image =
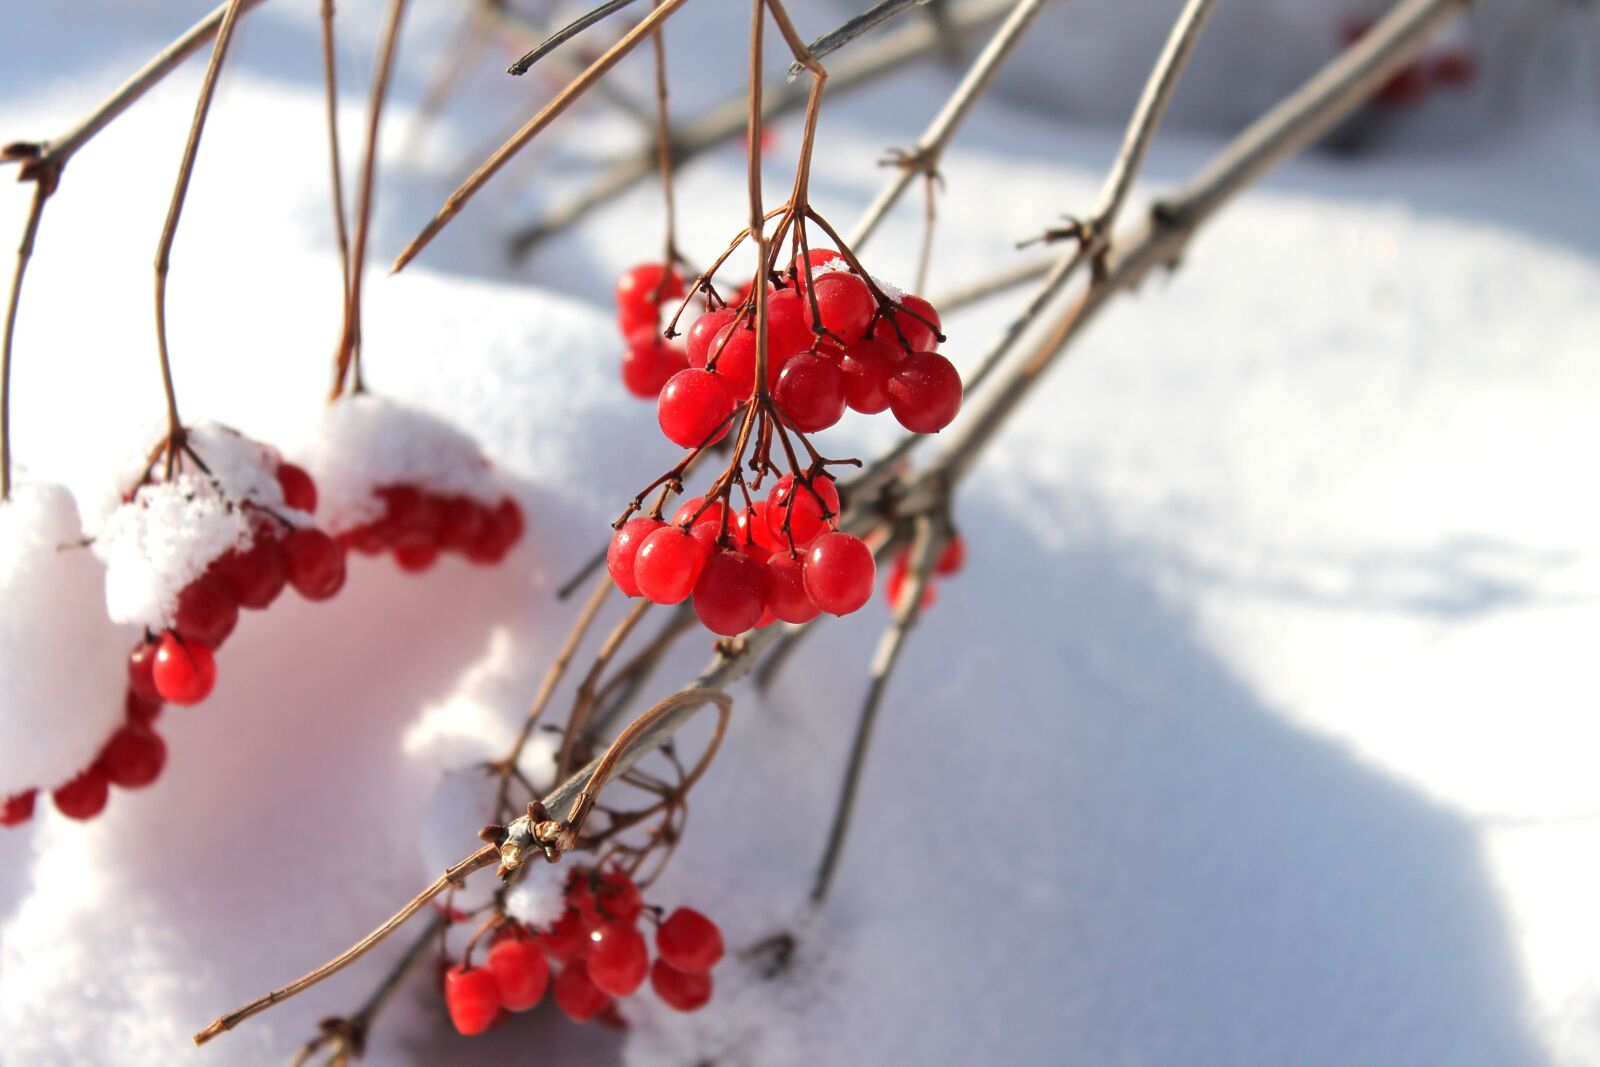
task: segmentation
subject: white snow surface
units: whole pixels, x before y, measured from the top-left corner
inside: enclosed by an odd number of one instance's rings
[[[138,638],[137,629],[113,624],[103,610],[104,567],[86,547],[73,498],[64,486],[24,479],[14,486],[10,500],[0,505],[0,680],[0,799],[37,787],[36,814],[51,808],[48,791],[69,781],[88,766],[124,718],[125,657]]]
[[[1115,304],[995,441],[956,505],[970,561],[916,631],[884,704],[837,890],[819,915],[804,906],[883,613],[881,602],[818,629],[766,698],[742,683],[725,748],[693,795],[688,833],[649,902],[696,907],[721,922],[729,949],[712,1006],[689,1018],[634,997],[627,1036],[569,1024],[547,1005],[478,1040],[451,1035],[426,966],[380,1016],[366,1063],[443,1065],[530,1061],[660,1067],[850,1063],[1562,1065],[1600,1064],[1600,789],[1594,634],[1600,630],[1600,501],[1587,489],[1600,445],[1600,225],[1584,175],[1600,171],[1593,105],[1474,125],[1471,137],[1359,159],[1302,159],[1227,207],[1173,276]],[[577,607],[550,594],[601,543],[622,502],[677,457],[618,381],[610,282],[659,238],[659,190],[643,186],[521,267],[500,257],[504,233],[579,182],[573,158],[630,145],[629,121],[589,108],[556,123],[582,142],[521,156],[398,278],[383,271],[482,150],[549,92],[539,78],[476,77],[411,155],[405,137],[455,6],[415,4],[389,109],[363,337],[372,391],[468,432],[525,510],[529,534],[495,570],[446,559],[420,578],[359,558],[331,603],[285,598],[242,622],[205,708],[163,719],[170,760],[161,782],[82,826],[48,814],[0,836],[0,1065],[282,1064],[326,1015],[355,1010],[404,946],[398,941],[196,1053],[190,1033],[343,949],[476,843],[473,805],[429,804],[446,775],[503,752]],[[264,6],[246,18],[204,142],[170,277],[173,363],[182,409],[283,448],[315,437],[341,301],[326,198],[315,5]],[[199,81],[191,63],[77,155],[45,216],[18,320],[14,440],[31,478],[68,482],[84,502],[161,409],[149,320],[149,260]],[[1091,203],[1121,133],[986,101],[946,158],[931,295],[1013,261],[1012,243]],[[90,1],[7,12],[21,48],[0,72],[4,138],[53,135],[208,5]],[[950,71],[924,70],[828,107],[812,190],[820,209],[844,229],[878,189],[883,146],[910,143],[954,81]],[[68,599],[51,586],[0,599],[5,716],[45,661],[13,634],[48,619],[68,637],[109,625],[81,566]],[[682,169],[680,230],[691,257],[707,262],[742,223],[744,177],[736,145]],[[873,273],[913,278],[922,210],[913,196],[864,251]],[[1185,179],[1220,142],[1176,127],[1156,139],[1141,196]],[[951,358],[968,362],[1012,313],[1017,297],[944,318]],[[347,0],[341,66],[347,86],[365,85],[379,4]],[[683,109],[727,90],[736,75],[678,45]],[[119,681],[128,639],[71,638],[70,665]],[[853,419],[825,436],[829,453],[869,455],[894,435],[884,420]],[[797,937],[792,967],[772,980],[738,950],[783,931]],[[696,634],[661,666],[656,695],[692,677],[710,645]],[[725,41],[714,5],[689,4],[671,40]],[[0,247],[17,242],[29,189],[0,193]],[[799,123],[780,123],[768,188],[783,191]],[[353,96],[342,111],[349,160],[365,109]],[[628,62],[618,76],[648,100],[649,64]],[[104,48],[81,48],[87,9]],[[1207,45],[1234,55],[1244,33]]]

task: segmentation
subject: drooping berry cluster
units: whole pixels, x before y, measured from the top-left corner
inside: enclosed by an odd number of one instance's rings
[[[685,294],[684,279],[676,269],[665,269],[661,264],[648,263],[629,268],[619,279],[615,294],[619,329],[625,342],[621,371],[623,383],[630,393],[644,399],[654,399],[674,374],[689,367],[684,347],[663,337],[660,323],[663,307],[669,302],[680,300]]]
[[[904,550],[897,554],[884,585],[885,600],[891,611],[897,610],[902,592],[909,577],[910,551]],[[949,577],[958,573],[963,568],[966,558],[966,545],[960,536],[952,536],[945,544],[934,564],[933,575],[939,577]],[[937,602],[937,583],[931,580],[924,587],[920,610],[926,612]]]
[[[520,506],[507,495],[494,506],[483,504],[465,495],[434,493],[418,484],[401,483],[382,486],[375,491],[385,507],[380,518],[340,533],[339,540],[349,550],[366,555],[378,555],[390,550],[401,570],[420,574],[433,566],[443,552],[456,552],[471,562],[484,565],[499,564],[521,538],[526,524]]]
[[[558,1008],[575,1022],[599,1021],[620,1024],[615,1001],[637,992],[647,980],[661,1001],[678,1011],[696,1011],[710,1001],[713,990],[711,971],[725,952],[717,925],[693,909],[680,907],[662,920],[659,909],[646,906],[638,886],[620,869],[577,868],[570,874],[564,890],[565,910],[548,930],[538,931],[511,920],[501,926],[484,966],[475,967],[465,960],[446,971],[444,989],[447,1011],[457,1031],[467,1036],[486,1032],[508,1013],[530,1009],[550,991]],[[655,923],[656,960],[651,962],[648,943],[638,924],[645,919]]]
[[[858,538],[833,528],[841,503],[832,479],[822,474],[800,484],[789,474],[775,482],[768,497],[730,515],[723,501],[706,502],[697,496],[682,503],[670,524],[648,516],[630,519],[614,533],[606,558],[613,579],[626,596],[642,596],[658,604],[676,604],[691,596],[698,618],[713,632],[728,637],[778,620],[803,624],[825,611],[838,616],[857,611],[870,597],[876,574],[873,552]]]

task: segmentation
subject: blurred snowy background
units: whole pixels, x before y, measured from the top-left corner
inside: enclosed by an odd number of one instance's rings
[[[885,709],[837,894],[819,918],[802,907],[883,607],[828,624],[765,700],[741,686],[730,741],[696,794],[689,837],[651,898],[703,908],[739,947],[786,928],[802,935],[793,971],[773,982],[728,963],[706,1013],[674,1017],[636,996],[625,1039],[541,1010],[481,1040],[454,1037],[424,974],[382,1016],[368,1063],[748,1064],[1600,1065],[1600,657],[1600,503],[1591,489],[1600,429],[1600,14],[1593,2],[1477,4],[1441,46],[1472,58],[1471,77],[1377,108],[1231,205],[1196,241],[1182,268],[1107,312],[991,451],[956,511],[971,559],[916,635]],[[168,772],[85,826],[49,813],[0,836],[0,1065],[282,1063],[323,1017],[355,1008],[399,944],[197,1053],[187,1037],[216,1014],[330,957],[434,875],[418,826],[441,774],[503,748],[571,615],[549,592],[600,543],[621,503],[669,461],[650,408],[623,395],[608,292],[622,267],[658,253],[659,191],[648,183],[520,261],[505,240],[640,139],[632,121],[597,105],[576,110],[502,174],[404,275],[385,266],[468,169],[551,93],[553,82],[498,73],[519,48],[494,43],[433,124],[416,122],[429,78],[455,51],[465,0],[414,0],[386,121],[366,333],[372,385],[461,425],[517,483],[530,532],[505,569],[478,571],[451,559],[420,579],[362,558],[333,603],[285,602],[240,626],[206,705],[167,712]],[[274,0],[244,20],[214,108],[172,265],[172,344],[184,414],[228,422],[294,455],[316,417],[338,324],[337,275],[326,190],[316,3]],[[14,437],[27,474],[89,493],[160,418],[148,269],[204,64],[194,60],[77,155],[45,217],[18,324]],[[1090,203],[1177,1],[1062,0],[1042,20],[949,154],[930,296],[1015,262],[1014,242]],[[1349,28],[1384,5],[1342,0],[1222,0],[1149,160],[1143,198],[1182,182],[1231,134],[1333,54]],[[56,0],[0,10],[0,141],[52,137],[206,10],[206,0]],[[931,61],[828,106],[813,200],[846,227],[887,177],[875,160],[920,133],[962,68]],[[697,0],[669,30],[674,113],[691,116],[741,88],[745,4]],[[742,163],[736,142],[685,167],[679,191],[687,251],[704,262],[741,223]],[[103,603],[77,586],[0,603],[8,634],[65,631],[87,660],[126,650],[100,637]],[[355,161],[381,4],[340,4],[346,162]],[[875,274],[910,280],[922,213],[913,196],[868,249]],[[947,320],[951,358],[970,361],[1011,313],[1013,294]],[[40,664],[0,648],[0,715],[50,715],[15,703]],[[767,180],[782,190],[799,132],[794,118],[777,125]],[[890,439],[886,427],[846,423],[832,451],[867,454]],[[16,245],[30,189],[0,193],[0,247]],[[820,33],[857,4],[792,4],[804,32]],[[618,85],[647,100],[651,70],[644,54],[618,68]],[[662,676],[663,689],[706,658],[696,637]]]

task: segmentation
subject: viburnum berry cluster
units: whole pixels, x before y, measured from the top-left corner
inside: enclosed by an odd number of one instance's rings
[[[380,518],[341,533],[339,541],[350,550],[369,556],[391,551],[400,569],[413,574],[429,570],[443,553],[456,552],[474,564],[493,565],[499,563],[524,534],[525,522],[520,506],[508,495],[492,506],[481,504],[464,495],[434,493],[419,485],[405,483],[379,486],[375,491],[385,507]]]
[[[597,1021],[623,1026],[615,1001],[636,993],[647,981],[662,1002],[679,1011],[696,1011],[710,1001],[713,991],[712,970],[725,953],[721,933],[716,924],[697,911],[682,906],[663,918],[660,909],[645,905],[640,887],[618,866],[604,868],[576,867],[565,882],[562,914],[544,931],[502,915],[495,917],[495,934],[483,966],[472,966],[470,950],[444,973],[444,998],[451,1022],[462,1035],[482,1034],[512,1013],[532,1009],[549,991],[559,1009],[575,1022]],[[639,928],[644,920],[655,925],[656,960],[651,961],[648,941]]]

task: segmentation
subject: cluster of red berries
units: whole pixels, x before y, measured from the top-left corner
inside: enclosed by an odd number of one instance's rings
[[[613,579],[626,596],[642,596],[657,604],[677,604],[692,595],[696,614],[709,630],[728,637],[778,621],[803,624],[825,611],[838,616],[856,611],[870,599],[876,573],[873,551],[859,538],[833,529],[840,500],[832,479],[820,474],[801,484],[788,474],[776,482],[767,498],[731,515],[725,503],[695,497],[683,502],[670,523],[646,515],[631,519],[616,530],[607,552],[607,564]]]
[[[819,248],[808,253],[812,276],[807,279],[805,258],[798,257],[786,277],[788,284],[769,284],[767,300],[767,384],[786,422],[801,433],[814,433],[836,424],[848,408],[869,415],[889,410],[906,429],[919,433],[936,433],[953,421],[962,403],[960,374],[937,350],[941,337],[938,310],[918,296],[902,295],[892,308],[883,309],[867,280],[848,269],[837,251]],[[658,327],[659,303],[684,296],[684,278],[658,264],[642,264],[624,273],[616,289],[619,323],[629,344],[623,360],[623,382],[634,395],[658,399],[658,419],[663,433],[676,444],[690,449],[715,442],[730,430],[733,414],[754,391],[758,348],[753,316],[738,311],[738,302],[705,312],[690,328],[683,348],[662,339]]]
[[[905,583],[909,577],[910,552],[906,549],[897,555],[884,585],[885,599],[891,611],[897,610]],[[966,548],[963,540],[958,536],[952,536],[946,543],[934,564],[933,575],[940,577],[953,576],[963,568],[966,558]],[[924,587],[920,610],[926,612],[938,601],[936,583],[931,580]]]
[[[710,1001],[714,987],[710,972],[725,952],[718,926],[697,911],[679,907],[656,925],[656,960],[651,963],[647,942],[637,925],[642,917],[658,918],[660,910],[645,907],[639,887],[622,870],[577,868],[565,885],[565,910],[546,932],[536,932],[514,921],[502,925],[482,968],[462,961],[444,974],[445,1005],[454,1027],[465,1036],[483,1033],[513,1012],[525,1011],[540,1002],[549,988],[557,1007],[576,1023],[594,1020],[620,1025],[614,1002],[641,989],[647,977],[658,998],[680,1012],[697,1010]],[[560,967],[552,981],[551,967]]]
[[[154,781],[165,762],[166,747],[152,728],[164,704],[187,706],[201,703],[211,692],[217,679],[214,653],[235,629],[241,608],[265,610],[289,584],[308,601],[328,600],[342,588],[346,575],[344,552],[333,538],[315,526],[296,526],[248,502],[239,506],[250,517],[252,540],[247,549],[229,549],[180,592],[171,626],[159,636],[149,636],[132,650],[127,663],[126,722],[105,746],[93,764],[51,794],[59,811],[81,821],[98,815],[107,805],[110,784],[132,789]],[[318,503],[315,482],[302,468],[282,462],[274,470],[288,508],[310,514]],[[33,792],[8,799],[2,825],[17,825],[33,813]]]
[[[338,538],[347,550],[373,556],[391,550],[400,569],[410,573],[421,573],[431,568],[443,552],[458,552],[474,564],[498,565],[521,538],[525,525],[522,510],[510,496],[504,497],[495,506],[481,504],[468,496],[434,493],[419,485],[402,483],[380,487],[375,493],[386,506],[382,515],[370,523],[341,532]]]

